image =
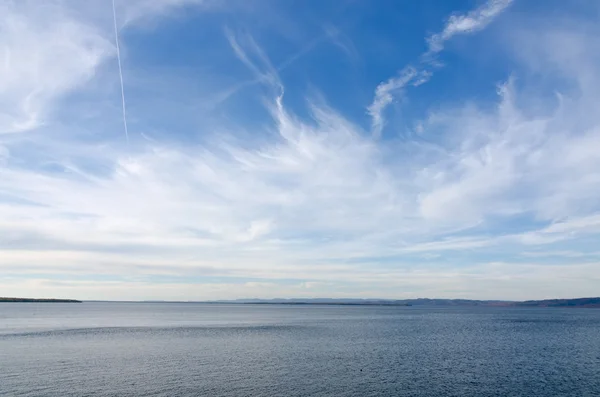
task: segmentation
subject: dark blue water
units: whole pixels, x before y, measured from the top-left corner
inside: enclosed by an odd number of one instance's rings
[[[153,303],[94,303],[72,304],[0,303],[0,395],[13,396],[600,396],[600,310],[539,308],[530,309],[251,305],[167,304]]]

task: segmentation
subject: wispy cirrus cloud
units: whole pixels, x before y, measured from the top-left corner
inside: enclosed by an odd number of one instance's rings
[[[0,40],[3,44],[2,61],[3,68],[0,82],[0,133],[11,133],[31,130],[42,125],[53,103],[66,93],[76,88],[92,78],[97,67],[104,61],[113,55],[113,48],[110,42],[94,27],[80,22],[56,3],[48,2],[41,6],[28,2],[3,2],[0,6],[4,28],[0,31]]]
[[[70,92],[80,88],[92,79],[104,63],[115,56],[114,39],[112,35],[112,6],[110,1],[96,0],[85,2],[52,0],[41,4],[33,1],[1,2],[0,9],[2,16],[3,28],[0,32],[0,42],[4,45],[1,56],[2,76],[0,84],[0,134],[33,130],[44,124],[54,105]],[[117,1],[119,26],[163,15],[169,10],[188,4],[200,5],[206,3],[198,0],[138,0],[123,2]]]
[[[156,18],[164,18],[167,13],[180,9],[185,6],[191,6],[209,8],[218,4],[213,0],[125,0],[115,0],[119,11],[122,16],[119,21],[121,25],[136,24],[143,23]]]
[[[225,35],[235,55],[244,65],[248,67],[255,76],[257,81],[271,86],[280,91],[279,95],[282,94],[283,87],[278,75],[277,71],[268,58],[260,46],[254,40],[252,36],[247,34],[235,35],[230,29],[226,28]],[[240,44],[240,39],[244,41],[244,45]]]
[[[445,42],[451,39],[455,36],[469,34],[482,30],[510,6],[514,0],[490,0],[477,8],[465,14],[461,14],[451,15],[448,19],[444,28],[440,33],[433,34],[426,39],[429,47],[427,52],[424,55],[424,59],[443,50]]]
[[[428,45],[428,50],[420,56],[419,61],[414,65],[409,65],[400,70],[397,75],[378,85],[375,91],[375,96],[368,108],[368,112],[372,119],[371,132],[375,138],[380,137],[385,123],[383,115],[386,108],[392,103],[394,96],[408,86],[418,86],[427,82],[433,75],[432,69],[439,67],[436,57],[444,48],[444,43],[456,36],[474,33],[483,29],[502,13],[514,0],[490,0],[479,7],[465,14],[456,14],[449,17],[444,28],[441,32],[433,34],[426,38]]]

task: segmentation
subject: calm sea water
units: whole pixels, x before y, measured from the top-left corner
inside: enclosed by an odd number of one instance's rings
[[[224,305],[159,303],[88,303],[78,304],[0,303],[0,395],[17,396],[600,396],[600,309],[552,309],[377,307],[349,306]]]

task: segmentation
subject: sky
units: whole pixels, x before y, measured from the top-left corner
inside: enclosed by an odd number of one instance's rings
[[[71,0],[0,0],[0,296],[125,300],[199,300],[253,298],[395,298],[539,299],[600,296],[600,2],[593,1],[462,0],[458,1],[334,0],[313,1],[239,0],[114,0]]]

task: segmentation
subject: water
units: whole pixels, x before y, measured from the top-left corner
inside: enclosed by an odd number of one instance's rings
[[[396,396],[600,396],[600,309],[511,308],[456,308],[325,306],[171,304],[156,303],[88,303],[78,304],[0,303],[0,395],[15,396]]]

